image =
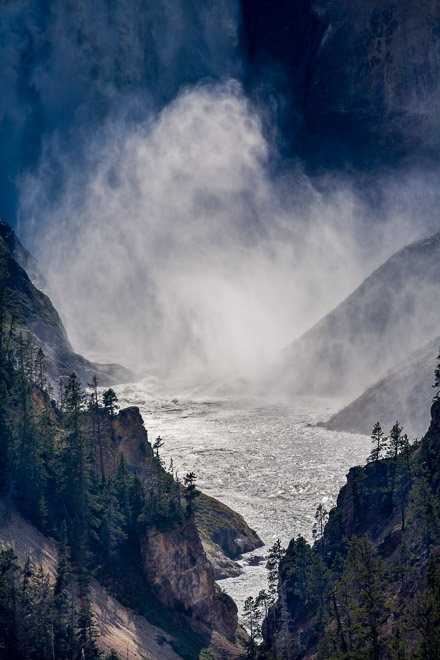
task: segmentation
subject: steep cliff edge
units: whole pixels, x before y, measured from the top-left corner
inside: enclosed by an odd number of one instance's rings
[[[255,531],[248,526],[242,516],[219,501],[202,493],[197,499],[195,505],[195,520],[202,537],[218,546],[229,559],[237,559],[241,554],[250,552],[264,545]]]
[[[193,519],[165,531],[152,527],[141,540],[141,549],[144,573],[160,601],[168,607],[180,610],[190,618],[191,625],[203,634],[215,630],[229,639],[234,640],[238,626],[237,609],[235,603],[225,594],[217,592],[215,588],[213,571],[203,550]]]
[[[217,579],[238,575],[240,570],[237,564],[230,560],[236,559],[242,554],[259,548],[264,544],[255,531],[249,527],[243,518],[229,507],[212,497],[202,493],[195,501],[195,523],[203,543],[204,550],[213,566]],[[115,441],[110,444],[106,453],[106,470],[116,471],[120,453],[123,453],[131,470],[138,475],[141,481],[151,479],[153,470],[153,452],[138,407],[131,407],[121,411],[113,421],[113,432]]]

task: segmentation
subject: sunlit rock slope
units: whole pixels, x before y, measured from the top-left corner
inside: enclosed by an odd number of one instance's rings
[[[433,375],[440,342],[440,335],[407,357],[394,368],[390,370],[376,383],[371,386],[358,398],[332,417],[324,426],[332,430],[341,430],[369,434],[375,422],[379,420],[385,432],[389,431],[397,419],[411,439],[416,437],[420,438],[425,431],[426,421],[429,417],[430,403],[433,393],[432,386],[434,379]]]
[[[337,395],[352,399],[367,387],[381,378],[387,370],[437,335],[440,324],[440,309],[436,303],[440,281],[440,233],[423,240],[410,244],[395,254],[363,282],[348,298],[301,337],[284,350],[272,375],[273,384],[282,386],[292,393],[311,393],[321,395]]]

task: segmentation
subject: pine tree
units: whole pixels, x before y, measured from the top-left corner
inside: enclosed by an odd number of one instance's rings
[[[396,482],[395,493],[396,505],[401,509],[401,518],[402,530],[405,526],[405,508],[408,497],[408,494],[412,486],[412,482],[410,458],[410,445],[406,433],[400,437],[400,452],[396,469]]]
[[[46,375],[47,365],[44,353],[40,346],[37,351],[34,365],[35,379],[36,385],[40,388],[41,392],[45,390],[47,383],[47,379]]]
[[[392,459],[392,466],[391,487],[389,493],[390,502],[392,503],[394,498],[395,484],[396,480],[397,462],[399,451],[401,447],[402,441],[402,427],[400,427],[398,421],[396,421],[391,430],[388,440],[387,456]]]
[[[15,650],[16,640],[17,602],[19,588],[18,583],[20,572],[16,558],[11,548],[7,550],[0,550],[0,648],[11,651]],[[15,656],[11,652],[11,657]]]
[[[435,369],[434,376],[434,381],[433,388],[438,390],[440,387],[440,346],[439,349],[439,353],[437,357],[437,365]],[[435,401],[439,398],[440,394],[439,392],[436,392],[436,393],[433,398],[433,401]]]
[[[317,508],[315,515],[315,523],[312,532],[314,539],[322,538],[324,531],[325,526],[329,516],[329,512],[327,511],[322,503],[320,503]]]
[[[248,654],[248,658],[251,660],[255,660],[257,649],[257,641],[261,634],[260,624],[261,614],[258,602],[250,595],[245,601],[243,610],[245,622],[249,633],[249,639],[247,644]]]
[[[437,660],[440,656],[440,559],[438,549],[431,554],[426,573],[426,587],[423,592],[419,591],[416,595],[409,609],[409,625],[413,635],[420,636],[421,640],[420,648],[418,653],[415,657],[419,660]]]
[[[266,564],[266,568],[268,571],[268,577],[269,593],[273,600],[275,600],[278,594],[279,574],[279,565],[285,554],[286,550],[282,547],[280,539],[279,538],[269,550],[268,557]]]
[[[193,504],[196,497],[200,495],[200,491],[198,491],[195,483],[196,477],[195,472],[190,472],[185,475],[184,479],[185,493],[184,493],[187,504],[186,507],[186,514],[189,518],[193,513]]]
[[[72,513],[70,528],[70,542],[73,563],[77,571],[80,587],[86,595],[88,586],[86,567],[88,562],[90,541],[95,532],[96,524],[95,516],[96,504],[96,496],[93,491],[92,464],[90,445],[81,427],[80,416],[84,406],[85,400],[80,381],[73,372],[65,386],[64,395],[64,406],[65,422],[69,432],[66,438],[66,444],[63,458],[64,484],[62,495],[64,501]]]
[[[378,462],[382,451],[386,446],[388,439],[385,437],[379,422],[376,422],[372,430],[371,434],[371,438],[373,445],[370,455],[367,460],[370,462]]]
[[[376,556],[373,544],[365,538],[351,537],[344,573],[338,589],[340,605],[344,613],[345,629],[344,637],[348,640],[348,647],[351,652],[355,652],[373,660],[379,660],[383,657],[384,647],[380,634],[381,627],[387,616],[387,605],[383,587],[385,580],[385,569],[382,561]]]
[[[402,432],[403,428],[399,426],[398,420],[396,421],[391,430],[389,437],[388,456],[392,458],[396,461],[397,457],[402,445]]]
[[[411,491],[411,501],[408,507],[408,529],[413,540],[417,543],[421,543],[429,554],[433,545],[438,543],[440,536],[440,521],[438,511],[438,503],[433,493],[429,482],[426,476],[422,475],[414,486]]]
[[[100,539],[104,552],[104,568],[109,571],[114,561],[118,547],[125,541],[127,537],[124,528],[125,521],[120,509],[117,493],[113,480],[109,478],[104,481],[101,497],[101,516]]]
[[[91,390],[91,399],[90,404],[92,416],[93,428],[93,436],[97,438],[99,456],[99,460],[101,479],[103,482],[105,478],[102,431],[101,426],[101,411],[99,402],[98,387],[98,379],[96,375],[94,375],[89,386]]]
[[[103,392],[103,403],[105,412],[109,415],[112,420],[114,418],[118,409],[117,403],[118,399],[113,389],[111,388]]]
[[[31,579],[28,593],[29,597],[29,608],[28,615],[26,619],[26,649],[27,657],[42,660],[53,660],[55,650],[54,629],[54,620],[55,614],[53,606],[52,592],[49,575],[45,573],[41,565],[34,574]]]
[[[72,647],[73,633],[73,626],[70,614],[70,604],[69,591],[72,582],[72,578],[68,544],[67,526],[64,520],[61,526],[60,537],[58,545],[58,559],[56,579],[53,592],[54,615],[53,624],[53,630],[54,646],[56,650],[56,657],[60,658],[68,657],[68,649]]]
[[[88,598],[82,598],[81,601],[77,625],[77,633],[76,637],[78,649],[76,655],[78,659],[92,660],[99,659],[101,654],[97,646],[97,640],[99,636],[90,602]]]

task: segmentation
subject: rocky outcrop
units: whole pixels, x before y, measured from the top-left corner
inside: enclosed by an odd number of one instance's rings
[[[318,542],[317,547],[325,548],[322,554],[326,556],[328,560],[334,558],[338,552],[345,553],[347,541],[354,535],[360,537],[366,537],[379,546],[386,537],[389,541],[395,533],[400,534],[401,515],[400,510],[395,509],[392,502],[383,495],[389,485],[391,469],[391,459],[367,465],[366,468],[355,467],[351,468],[347,476],[347,482],[340,490],[337,500],[337,505],[330,513],[329,521],[326,527],[324,538]]]
[[[138,614],[149,616],[150,612],[145,610],[145,600],[151,601],[159,612],[160,626],[163,618],[178,619],[184,630],[175,632],[183,638],[190,634],[196,641],[196,646],[205,645],[220,659],[242,658],[244,653],[230,642],[235,641],[238,625],[237,608],[232,599],[215,586],[213,569],[204,551],[194,518],[188,515],[185,505],[169,517],[140,515],[132,533],[127,570],[138,576],[137,585],[141,596],[126,595],[123,579],[115,592],[135,607]],[[84,433],[92,437],[98,471],[101,477],[115,477],[122,454],[130,472],[136,475],[145,487],[146,501],[160,491],[157,481],[174,486],[177,501],[182,487],[173,482],[173,477],[165,471],[148,441],[148,435],[138,408],[130,407],[112,416],[101,408],[86,411],[79,417]],[[86,365],[80,375],[96,372],[92,364],[73,354],[61,321],[47,296],[36,289],[23,269],[14,257],[22,249],[10,228],[3,224],[4,238],[0,235],[0,248],[8,274],[7,285],[12,307],[21,327],[31,329],[46,351],[56,378],[63,375],[62,365],[53,357],[58,349],[70,350],[70,367]],[[246,525],[242,518],[215,500],[203,496],[205,517],[209,515],[210,506],[222,512],[223,520],[235,527],[236,543],[229,539],[228,547],[234,552],[245,548],[249,540],[245,537],[248,529],[249,538],[258,538]],[[98,607],[105,612],[106,601],[97,598]],[[154,655],[140,654],[141,659],[156,660]],[[54,408],[54,422],[61,417],[60,413]],[[140,493],[138,500],[140,511],[144,502]],[[35,387],[35,398],[41,397],[41,392]],[[28,260],[24,250],[21,257]],[[99,590],[97,583],[91,590]]]
[[[265,623],[265,635],[268,645],[278,644],[287,632],[293,658],[301,659],[321,657],[348,657],[354,650],[356,657],[367,657],[371,649],[370,640],[365,645],[362,639],[355,639],[354,629],[380,628],[382,651],[377,657],[391,657],[397,629],[413,621],[404,636],[401,648],[410,651],[414,657],[427,658],[426,649],[438,633],[438,622],[433,617],[426,628],[418,627],[420,611],[428,610],[438,601],[437,592],[433,592],[434,574],[438,575],[438,552],[440,535],[437,515],[440,491],[440,399],[437,395],[431,407],[431,422],[424,439],[403,450],[400,456],[388,451],[388,457],[350,470],[344,487],[340,490],[336,506],[330,513],[323,535],[311,548],[302,537],[292,540],[280,564],[279,599]],[[375,606],[381,613],[381,619],[369,618]],[[365,605],[366,593],[371,601]],[[386,602],[386,608],[378,605]]]
[[[107,420],[107,432],[109,432],[111,441],[107,446],[105,456],[105,462],[107,471],[111,473],[115,473],[120,459],[120,455],[123,454],[127,464],[133,473],[137,474],[141,481],[147,480],[151,476],[152,468],[153,450],[151,445],[148,440],[148,434],[145,428],[143,420],[138,407],[133,406],[122,410],[111,420]]]
[[[141,548],[144,572],[159,600],[168,607],[180,610],[189,617],[194,627],[204,633],[215,629],[229,639],[234,639],[238,624],[236,605],[231,598],[222,593],[218,595],[215,589],[213,571],[205,555],[194,521],[191,519],[182,524],[175,525],[172,529],[164,531],[154,528],[148,530],[145,537],[141,539]]]
[[[204,494],[196,499],[195,512],[196,524],[202,536],[221,548],[225,555],[231,559],[235,559],[244,553],[250,552],[262,546],[263,543],[255,531],[251,529],[240,515],[219,501]]]
[[[202,546],[210,563],[214,573],[214,578],[216,581],[233,577],[238,577],[243,572],[239,564],[235,561],[226,556],[221,548],[210,540],[202,537],[201,535]]]
[[[202,541],[203,550],[206,554],[214,572],[214,580],[237,576],[242,573],[239,565],[233,561],[243,553],[249,552],[263,545],[261,540],[240,515],[216,499],[201,493],[195,503],[195,522]],[[106,472],[115,472],[119,459],[122,452],[132,472],[137,474],[141,481],[151,478],[153,453],[139,408],[131,407],[123,410],[112,421],[113,440],[106,449],[105,468]]]
[[[67,377],[74,371],[85,386],[90,381],[93,375],[98,375],[101,385],[110,385],[132,378],[133,373],[117,364],[95,364],[74,352],[70,344],[62,321],[47,295],[41,291],[34,285],[23,266],[29,267],[39,282],[43,280],[34,260],[20,243],[12,229],[4,222],[0,220],[0,256],[4,261],[7,275],[6,284],[6,292],[9,308],[15,315],[15,321],[20,329],[29,330],[34,334],[37,345],[41,347],[46,355],[48,376],[55,386],[61,377]]]

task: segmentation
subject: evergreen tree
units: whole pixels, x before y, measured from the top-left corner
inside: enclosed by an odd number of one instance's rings
[[[55,654],[54,623],[55,614],[49,575],[45,573],[41,565],[32,576],[28,592],[29,604],[26,622],[26,657],[33,658],[40,660],[52,660]]]
[[[117,405],[118,399],[113,389],[111,388],[103,392],[103,404],[105,412],[109,415],[112,420],[117,413],[118,407]]]
[[[390,501],[393,502],[396,478],[397,464],[397,458],[402,445],[402,427],[400,427],[398,421],[396,421],[391,430],[388,440],[388,449],[387,453],[388,457],[392,458],[392,468],[391,486],[389,495],[390,497]]]
[[[440,536],[440,522],[438,510],[438,502],[433,493],[429,482],[426,476],[422,474],[414,486],[411,491],[411,501],[408,507],[408,526],[411,537],[415,543],[422,544],[428,554],[434,544],[438,543]]]
[[[196,497],[200,495],[200,491],[197,489],[195,481],[196,480],[196,476],[194,472],[190,472],[185,475],[184,479],[185,493],[184,493],[187,504],[186,507],[186,513],[189,518],[193,513],[193,504]]]
[[[285,554],[286,550],[282,547],[280,539],[279,538],[269,550],[268,557],[266,564],[266,568],[268,571],[268,576],[269,594],[274,601],[278,593],[279,575],[279,565]]]
[[[440,656],[440,559],[438,549],[432,555],[428,564],[426,575],[426,587],[423,591],[419,591],[416,595],[409,609],[409,626],[413,635],[421,636],[420,650],[416,656],[417,660],[437,660]]]
[[[251,660],[255,660],[257,651],[257,641],[261,634],[260,625],[261,613],[258,602],[250,595],[245,601],[243,610],[245,623],[249,633],[249,639],[247,643],[248,657]]]
[[[392,458],[395,462],[402,445],[402,427],[400,427],[398,421],[396,421],[392,428],[388,439],[389,443],[388,450],[388,456]]]
[[[440,346],[439,348],[439,353],[437,357],[437,363],[434,374],[434,381],[433,388],[439,390],[440,386]],[[433,401],[439,399],[439,392],[436,392],[436,393],[433,398]]]
[[[320,503],[317,508],[315,515],[315,523],[312,532],[314,538],[317,539],[322,537],[324,533],[324,529],[329,516],[329,512],[327,511],[322,503]]]
[[[89,386],[91,390],[90,405],[92,415],[93,435],[97,440],[99,457],[100,472],[101,480],[105,479],[103,444],[102,430],[101,425],[101,410],[99,401],[98,386],[99,385],[97,376],[95,374]]]
[[[88,562],[90,541],[95,532],[96,524],[95,516],[96,504],[96,497],[93,491],[92,462],[89,442],[81,428],[80,419],[80,414],[84,407],[85,400],[80,381],[73,372],[65,386],[64,395],[64,406],[65,422],[69,431],[66,440],[66,445],[63,459],[64,485],[62,496],[72,515],[70,527],[70,542],[73,563],[77,571],[81,589],[87,594],[86,566]]]
[[[47,365],[45,355],[41,347],[39,347],[36,354],[34,369],[35,375],[35,379],[36,385],[41,389],[39,390],[44,391],[47,385],[47,379],[46,375]]]
[[[104,552],[104,568],[108,571],[114,562],[118,548],[127,538],[124,529],[125,521],[120,509],[117,493],[113,480],[109,478],[103,484],[101,499],[102,506],[101,513],[100,539]]]
[[[56,658],[62,658],[69,657],[68,650],[72,648],[73,641],[73,626],[70,614],[70,603],[69,592],[72,582],[72,578],[68,544],[67,526],[65,521],[63,521],[60,533],[60,540],[58,544],[58,559],[56,579],[53,591],[53,604],[54,608],[53,631],[54,646],[56,650]]]
[[[338,590],[338,595],[340,602],[340,609],[344,612],[345,626],[344,638],[348,640],[347,644],[350,652],[359,654],[352,657],[372,658],[370,660],[381,660],[384,650],[384,645],[380,635],[381,626],[386,618],[387,614],[387,605],[383,587],[385,580],[385,568],[382,561],[376,556],[373,544],[365,538],[351,537],[345,569]]]
[[[16,558],[12,550],[0,550],[0,650],[6,653],[10,652],[10,657],[14,659],[14,652],[16,648],[16,632],[17,610],[17,602],[19,589],[18,582],[20,571]]]
[[[388,439],[385,437],[379,422],[376,422],[372,430],[371,434],[371,438],[373,446],[370,455],[367,460],[370,462],[378,462],[380,458],[381,454],[383,450],[386,446]]]
[[[101,655],[97,645],[98,633],[90,602],[88,598],[83,598],[81,601],[77,625],[77,650],[75,658],[87,660],[92,660],[99,659]]]

